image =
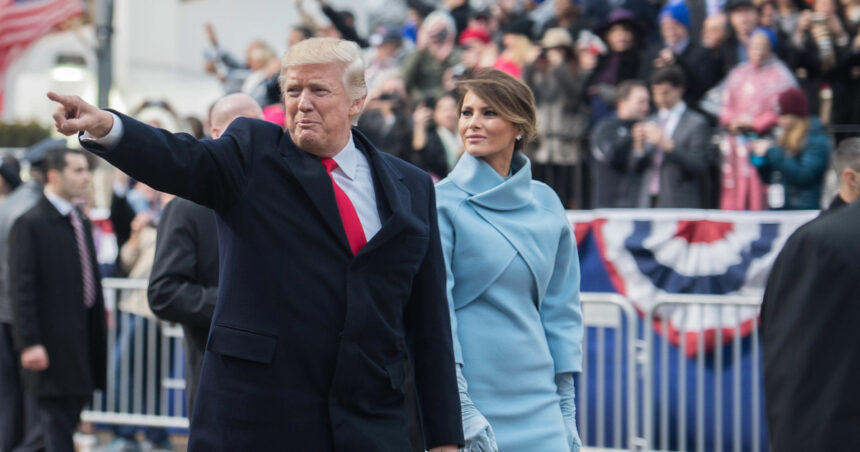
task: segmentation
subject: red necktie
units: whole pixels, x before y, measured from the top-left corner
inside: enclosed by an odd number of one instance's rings
[[[331,158],[321,158],[320,160],[327,171],[332,181],[335,197],[342,222],[348,241],[355,256],[367,242],[360,220],[352,203],[347,195],[336,183],[331,171],[338,166],[337,162]]]

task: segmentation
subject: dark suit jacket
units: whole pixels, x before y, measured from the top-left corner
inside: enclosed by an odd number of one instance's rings
[[[180,323],[183,329],[186,347],[186,393],[189,407],[188,412],[193,412],[193,404],[201,370],[205,346],[218,293],[218,241],[215,216],[212,210],[181,198],[175,198],[164,207],[158,227],[155,255],[148,288],[149,305],[155,315],[164,320]]]
[[[83,280],[74,230],[68,217],[61,215],[43,194],[37,204],[15,221],[10,236],[10,293],[13,311],[13,329],[15,344],[18,351],[30,346],[41,344],[48,350],[49,368],[42,372],[22,371],[25,390],[38,397],[90,396],[95,388],[104,389],[106,376],[106,337],[105,316],[101,285],[97,285],[97,299],[93,308],[87,309],[83,302]],[[89,221],[84,221],[94,273],[98,284],[99,274]]]
[[[837,211],[821,216],[797,230],[788,241],[775,262],[767,284],[761,313],[763,350],[763,364],[767,419],[773,451],[860,451],[860,436],[856,433],[860,420],[860,353],[855,352],[860,339],[860,259],[860,203],[855,203]]]
[[[108,152],[90,143],[87,147],[135,178],[159,190],[172,193],[216,210],[221,271],[219,292],[191,424],[190,451],[267,450],[282,443],[285,450],[403,451],[410,449],[403,386],[407,364],[414,367],[427,447],[463,443],[461,420],[445,288],[445,272],[437,226],[434,187],[427,173],[375,149],[360,132],[353,130],[356,145],[366,155],[373,172],[383,227],[356,256],[352,256],[339,215],[330,178],[317,158],[300,150],[277,125],[239,117],[220,139],[198,141],[185,134],[174,135],[122,116],[124,135],[117,148]]]
[[[671,137],[675,145],[674,151],[663,154],[663,160],[660,170],[660,190],[657,196],[655,208],[704,208],[703,196],[705,179],[712,156],[712,130],[705,117],[688,107],[682,115]],[[652,174],[653,153],[657,150],[651,146],[644,161],[648,166],[638,190],[638,207],[650,207],[650,195],[648,191],[648,183]],[[650,119],[654,121],[660,121],[655,114]]]

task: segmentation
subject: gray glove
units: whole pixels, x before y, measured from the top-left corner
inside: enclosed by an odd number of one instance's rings
[[[560,398],[560,406],[566,429],[568,442],[571,452],[579,452],[581,447],[581,440],[579,436],[575,418],[576,411],[575,400],[575,389],[573,375],[572,373],[558,373],[555,378],[557,389],[557,393]]]
[[[498,447],[495,440],[494,434],[490,425],[486,418],[480,413],[470,398],[466,381],[462,373],[461,367],[458,363],[455,367],[461,404],[461,409],[465,443],[464,447],[460,448],[460,452],[498,452]]]

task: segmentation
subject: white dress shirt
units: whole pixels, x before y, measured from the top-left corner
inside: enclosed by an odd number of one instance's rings
[[[333,157],[339,166],[332,171],[333,178],[350,199],[355,209],[363,228],[368,243],[381,228],[381,221],[377,207],[376,193],[369,163],[364,153],[356,149],[351,132],[350,137],[346,147]],[[103,137],[96,138],[86,132],[81,136],[81,140],[94,142],[109,150],[115,147],[121,140],[123,133],[122,120],[112,112],[113,118],[113,125],[109,133]]]
[[[358,215],[368,242],[381,228],[381,221],[378,210],[375,190],[371,170],[366,155],[355,147],[352,134],[345,148],[333,157],[338,166],[331,172],[335,181],[350,199]]]
[[[658,111],[658,118],[663,127],[663,131],[666,137],[671,138],[680,121],[681,117],[686,110],[687,107],[684,101],[679,101],[675,106],[668,110],[662,109]]]
[[[44,193],[51,204],[58,210],[60,214],[64,216],[68,216],[71,211],[74,207],[70,202],[64,199],[50,191],[45,188]]]

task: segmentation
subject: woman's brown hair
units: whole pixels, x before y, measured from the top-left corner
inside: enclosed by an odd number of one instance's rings
[[[462,111],[463,101],[466,93],[471,91],[496,111],[498,115],[514,124],[522,131],[523,140],[517,142],[514,150],[522,150],[525,142],[537,139],[537,117],[534,96],[530,88],[521,81],[499,70],[490,68],[483,68],[475,71],[471,76],[456,83],[459,96],[458,108]]]
[[[790,156],[796,156],[802,151],[806,144],[810,127],[810,121],[809,117],[797,117],[797,119],[791,127],[784,131],[778,142],[779,146],[783,148]]]

